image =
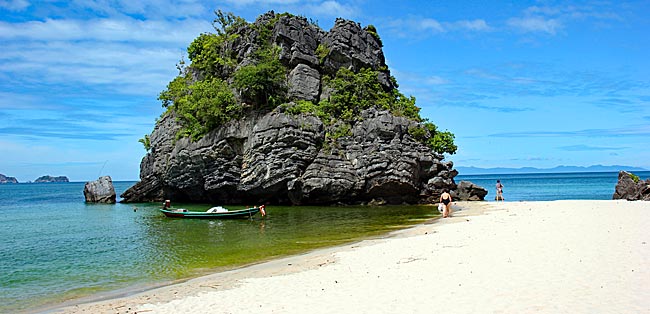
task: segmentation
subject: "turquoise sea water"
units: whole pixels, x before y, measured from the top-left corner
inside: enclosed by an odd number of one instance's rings
[[[84,182],[70,183],[24,184],[0,185],[0,297],[0,313],[32,312],[71,299],[119,290],[141,288],[283,256],[305,252],[319,247],[332,246],[382,234],[430,219],[438,215],[432,206],[332,207],[291,207],[267,206],[268,215],[264,219],[257,215],[251,220],[189,220],[168,218],[158,211],[159,204],[86,204],[83,195]],[[213,204],[173,204],[191,210],[204,211]],[[113,182],[118,196],[134,182]],[[240,209],[252,204],[231,207],[231,209]]]
[[[488,193],[485,200],[494,200],[496,180],[500,180],[504,187],[504,197],[506,201],[534,201],[557,200],[611,200],[613,195],[618,178],[618,172],[591,172],[587,173],[542,173],[520,174],[459,175],[455,178],[456,184],[463,180],[472,182],[487,189]],[[642,179],[650,178],[650,171],[633,172]]]
[[[268,206],[268,217],[263,219],[258,215],[252,220],[188,220],[167,218],[157,211],[159,204],[86,204],[82,193],[84,182],[69,183],[0,185],[0,308],[0,313],[32,312],[46,305],[57,304],[63,301],[105,292],[164,283],[286,255],[295,254],[326,246],[331,246],[385,233],[435,217],[439,214],[430,206],[338,207],[292,207]],[[577,199],[611,199],[617,179],[617,173],[572,173],[568,174],[526,174],[457,176],[456,181],[469,180],[490,190],[486,200],[493,200],[495,179],[500,179],[504,185],[505,201]],[[215,204],[173,204],[193,210],[204,210]],[[114,182],[118,196],[135,182]],[[650,177],[650,172],[638,172],[642,179]],[[243,204],[236,209],[256,204]]]

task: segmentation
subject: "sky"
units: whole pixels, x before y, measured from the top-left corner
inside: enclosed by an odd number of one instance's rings
[[[423,117],[456,135],[457,153],[445,157],[459,167],[551,167],[559,166],[622,165],[650,168],[650,39],[650,1],[476,1],[456,0],[432,1],[338,0],[228,0],[224,1],[162,0],[90,0],[56,1],[0,0],[0,173],[27,183],[43,175],[66,176],[72,181],[89,181],[108,174],[115,181],[138,181],[139,165],[146,152],[139,139],[150,133],[164,109],[156,97],[177,74],[176,63],[185,58],[187,45],[202,32],[215,32],[211,24],[217,9],[240,16],[250,22],[269,10],[307,17],[328,31],[338,17],[353,20],[364,26],[374,24],[383,42],[386,61],[403,94],[414,96]]]

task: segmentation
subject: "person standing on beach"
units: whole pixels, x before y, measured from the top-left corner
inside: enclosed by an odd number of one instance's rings
[[[498,202],[499,200],[504,201],[503,194],[503,184],[501,184],[500,180],[497,180],[496,187],[496,201]]]
[[[452,198],[451,196],[445,188],[440,198],[440,203],[444,204],[443,214],[443,218],[446,218],[450,216],[451,212],[451,204]]]

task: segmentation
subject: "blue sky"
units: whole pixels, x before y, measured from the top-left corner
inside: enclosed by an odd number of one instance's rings
[[[596,164],[650,167],[650,40],[650,1],[498,1],[258,0],[198,1],[143,0],[46,1],[0,0],[0,173],[16,177],[22,182],[34,180],[41,175],[66,175],[73,181],[95,180],[99,175],[111,175],[114,180],[138,180],[139,164],[146,151],[137,140],[150,132],[163,109],[156,96],[177,73],[175,65],[184,55],[187,45],[202,32],[213,32],[211,24],[216,9],[231,12],[250,21],[270,10],[306,16],[328,31],[337,17],[355,20],[363,26],[374,25],[383,41],[386,60],[403,93],[415,96],[423,116],[456,135],[457,154],[446,157],[458,166],[548,168],[560,165],[587,166]]]

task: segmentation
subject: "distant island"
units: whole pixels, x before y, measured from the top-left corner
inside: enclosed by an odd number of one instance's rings
[[[638,167],[615,165],[610,166],[596,165],[586,167],[580,166],[559,166],[552,168],[536,168],[532,167],[512,168],[499,167],[495,168],[489,168],[467,167],[458,166],[455,168],[459,171],[459,175],[495,174],[510,174],[533,173],[562,173],[585,172],[617,172],[622,170],[630,172],[639,171],[650,171],[647,169]]]
[[[3,175],[5,174],[0,174],[0,184],[12,184],[19,183],[17,179],[14,177],[10,177]]]
[[[64,182],[69,182],[69,179],[65,176],[60,176],[54,177],[47,175],[37,178],[34,182],[35,183],[45,183]]]

